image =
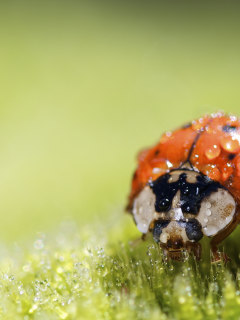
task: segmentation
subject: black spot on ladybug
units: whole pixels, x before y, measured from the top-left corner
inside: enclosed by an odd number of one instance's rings
[[[229,160],[233,160],[235,158],[236,154],[229,154],[228,157]]]
[[[188,222],[182,221],[180,221],[178,222],[181,227],[184,228],[185,228],[186,233],[189,240],[193,240],[197,242],[203,237],[202,228],[201,224],[195,219],[189,219]]]
[[[237,128],[237,126],[224,125],[222,128],[222,131],[227,132],[234,132]]]
[[[136,179],[137,177],[137,172],[135,171],[133,175],[133,179]]]
[[[212,192],[216,192],[220,189],[225,189],[221,184],[210,179],[210,178],[199,173],[199,174],[196,178],[197,181],[194,183],[190,183],[186,181],[188,169],[184,172],[179,175],[179,180],[171,183],[168,182],[170,175],[169,173],[166,174],[149,183],[149,185],[156,197],[155,208],[156,212],[166,212],[170,210],[172,203],[172,201],[176,194],[179,189],[180,193],[181,208],[183,213],[188,214],[192,214],[196,215],[199,211],[201,205],[201,201],[206,197],[210,195]]]
[[[159,150],[156,150],[155,152],[155,156],[157,156],[159,154]]]
[[[162,232],[162,229],[167,227],[167,226],[170,222],[170,220],[156,220],[154,223],[153,234],[153,238],[157,243],[160,242],[160,239],[159,239]]]
[[[192,125],[192,123],[189,123],[185,124],[182,128],[182,129],[186,129],[191,127]]]

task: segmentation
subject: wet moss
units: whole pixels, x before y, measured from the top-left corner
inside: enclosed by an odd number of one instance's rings
[[[135,227],[125,218],[124,218],[116,223],[112,221],[81,227],[76,226],[73,222],[67,222],[63,224],[59,231],[48,234],[38,233],[36,238],[28,243],[16,245],[14,250],[5,250],[1,260],[0,293],[0,315],[5,319],[123,319],[237,319],[240,315],[240,308],[239,272],[230,267],[225,267],[222,262],[211,266],[206,252],[202,262],[198,263],[191,257],[186,255],[184,263],[167,262],[156,244],[150,240],[136,245],[127,243],[136,236]]]

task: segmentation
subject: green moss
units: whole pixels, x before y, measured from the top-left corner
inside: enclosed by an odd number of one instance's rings
[[[127,243],[136,236],[136,229],[132,223],[127,217],[123,217],[120,221],[100,223],[79,228],[72,222],[65,222],[58,232],[54,232],[50,235],[38,234],[35,240],[29,245],[16,245],[14,252],[8,251],[8,259],[5,251],[1,264],[0,299],[0,315],[5,319],[123,319],[238,319],[240,312],[239,272],[235,275],[234,270],[227,269],[222,263],[211,266],[205,258],[200,264],[187,255],[184,263],[165,262],[159,249],[153,242],[143,242],[134,246]]]

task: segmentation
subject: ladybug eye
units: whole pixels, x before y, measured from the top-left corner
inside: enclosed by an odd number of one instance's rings
[[[168,211],[170,208],[171,204],[169,199],[163,199],[159,201],[159,207],[160,211]]]
[[[201,230],[201,226],[199,222],[195,219],[191,219],[193,220],[186,223],[186,228],[185,228],[187,236],[189,240],[193,240],[197,242],[203,237],[203,234]]]
[[[225,125],[222,127],[222,131],[225,132],[229,133],[227,132],[233,132],[238,128],[235,126]]]
[[[153,231],[153,237],[154,241],[158,242],[156,243],[160,242],[160,236],[162,232],[162,229],[167,227],[167,225],[171,222],[168,220],[161,220],[163,221],[158,220],[160,221],[155,221]]]

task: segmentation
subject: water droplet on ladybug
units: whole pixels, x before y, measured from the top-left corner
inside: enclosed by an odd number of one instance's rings
[[[216,158],[220,155],[221,151],[222,150],[218,147],[220,146],[215,145],[214,146],[206,149],[205,152],[206,157],[210,160],[212,160]]]
[[[229,152],[234,153],[238,152],[240,150],[240,146],[238,140],[235,139],[235,140],[230,137],[226,137],[228,138],[224,138],[220,140],[220,143],[222,147],[224,150]]]
[[[209,210],[210,209],[206,210],[206,215],[209,216],[211,215],[211,211]]]
[[[208,202],[207,201],[206,206],[207,209],[211,208],[211,204],[212,203]]]
[[[148,227],[148,222],[146,220],[142,219],[142,226],[145,227],[143,228]]]
[[[199,188],[197,186],[196,191],[196,195],[199,195]]]

